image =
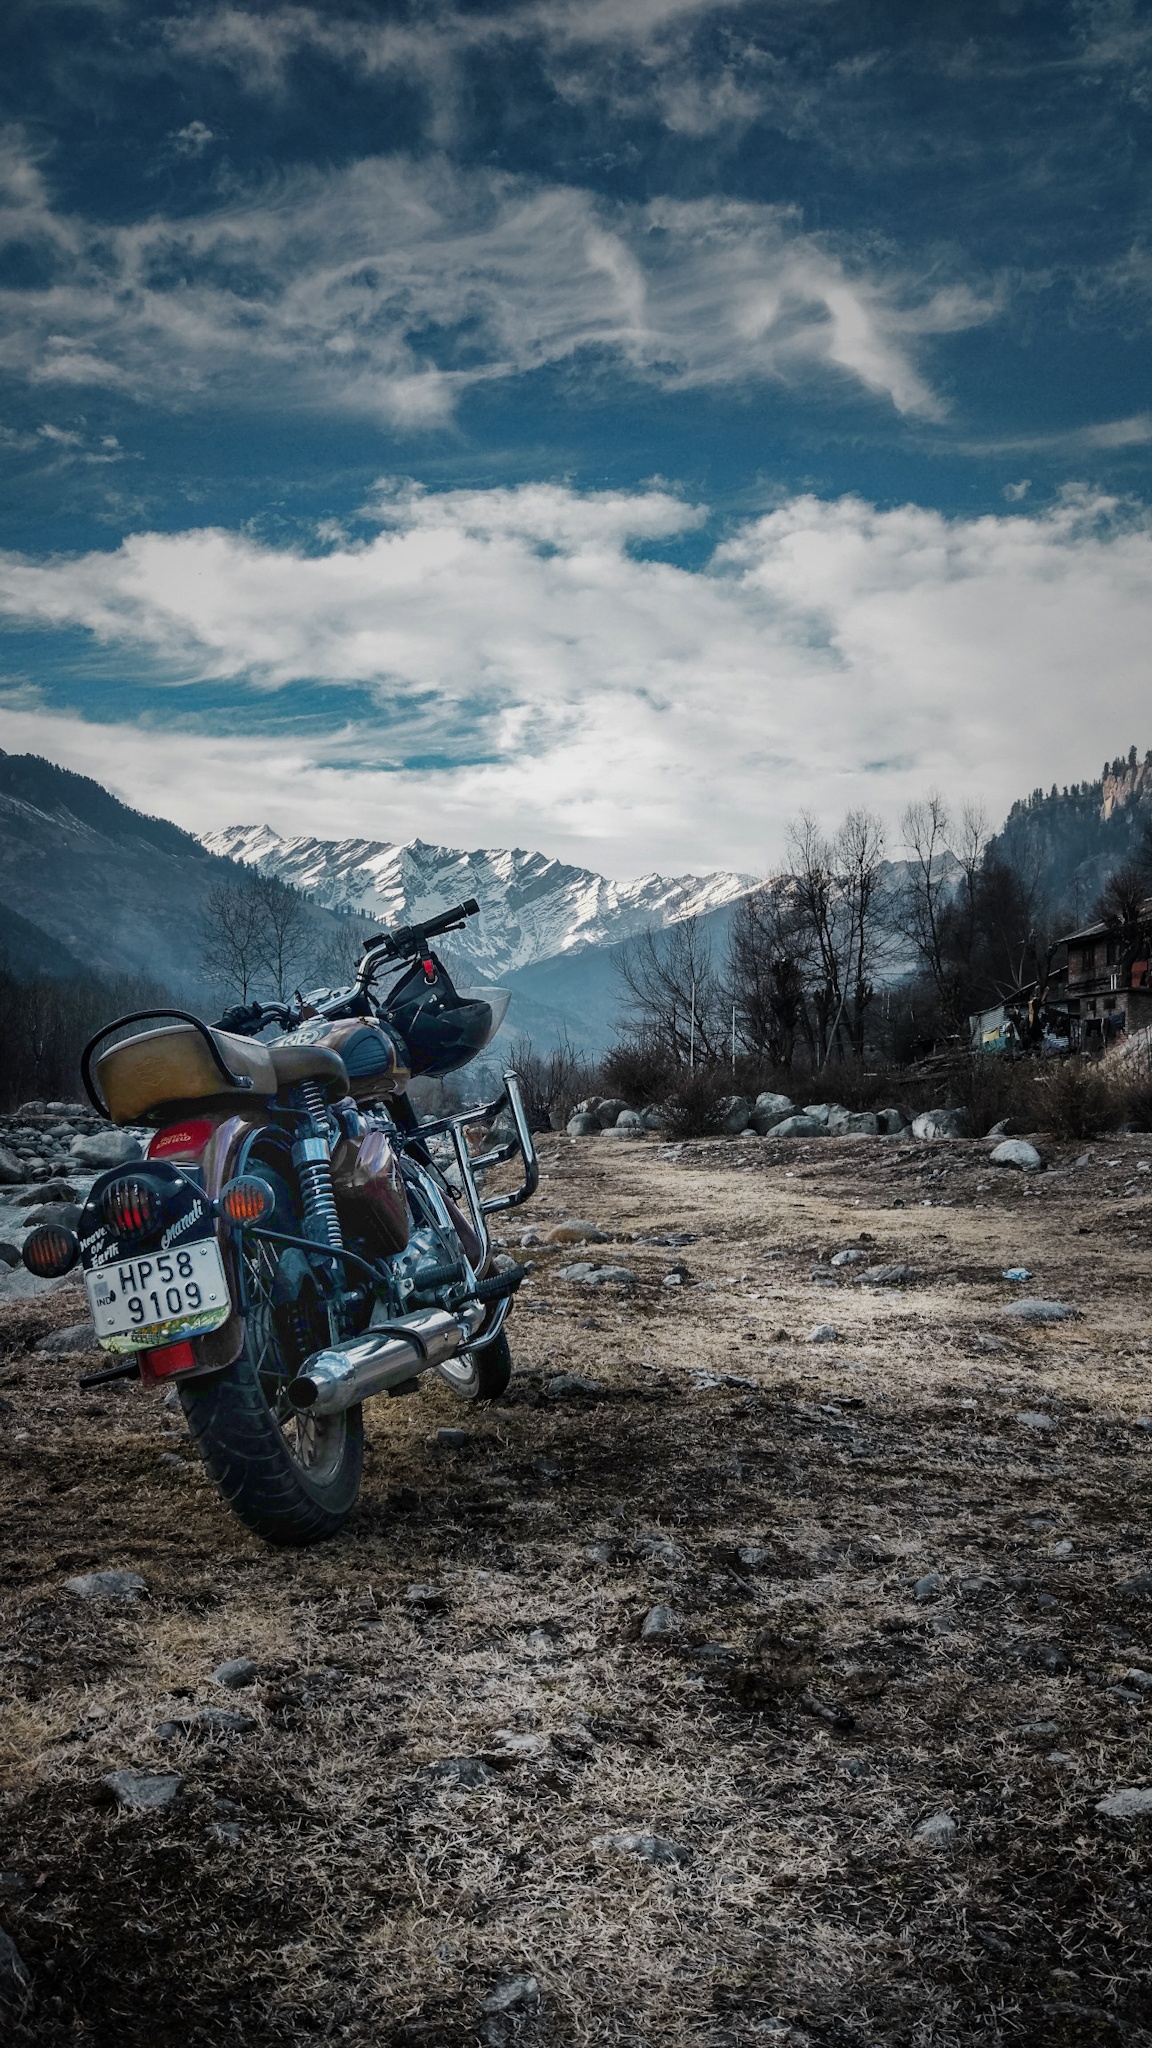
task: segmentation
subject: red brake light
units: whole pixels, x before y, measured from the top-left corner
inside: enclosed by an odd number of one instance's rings
[[[185,1340],[160,1348],[150,1350],[142,1355],[141,1363],[146,1365],[145,1376],[151,1379],[165,1378],[188,1370],[196,1366],[197,1361],[191,1343]]]
[[[105,1189],[100,1199],[101,1213],[106,1226],[118,1236],[142,1236],[155,1230],[160,1223],[162,1212],[161,1200],[154,1186],[145,1180],[133,1176],[117,1179]]]
[[[149,1159],[179,1157],[185,1159],[197,1158],[203,1153],[216,1127],[210,1119],[195,1118],[166,1128],[156,1133],[149,1142],[147,1154]]]

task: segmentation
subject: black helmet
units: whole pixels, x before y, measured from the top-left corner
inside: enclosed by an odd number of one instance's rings
[[[381,1006],[382,1014],[401,1034],[409,1050],[411,1074],[443,1075],[465,1065],[491,1041],[504,1017],[509,999],[507,992],[494,989],[457,991],[442,962],[432,953],[418,960],[392,989]]]

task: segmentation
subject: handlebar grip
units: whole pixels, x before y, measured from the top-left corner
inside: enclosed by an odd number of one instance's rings
[[[424,922],[419,928],[428,936],[435,936],[472,916],[479,914],[480,907],[477,899],[467,899],[466,901],[443,913],[438,917]]]
[[[462,903],[429,920],[366,940],[363,949],[365,955],[376,955],[388,959],[409,957],[420,952],[430,938],[460,926],[466,919],[480,913],[480,905],[476,899],[468,899]]]

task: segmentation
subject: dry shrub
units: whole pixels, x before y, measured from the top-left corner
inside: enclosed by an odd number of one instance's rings
[[[519,1078],[528,1120],[531,1130],[563,1129],[577,1101],[595,1093],[596,1068],[592,1062],[567,1043],[544,1054],[536,1052],[529,1038],[521,1038],[513,1047],[511,1065]]]
[[[723,1120],[721,1103],[732,1095],[731,1075],[725,1069],[699,1069],[694,1072],[681,1072],[676,1084],[663,1103],[670,1132],[678,1138],[718,1136]]]
[[[978,1054],[958,1064],[947,1091],[950,1101],[966,1111],[968,1131],[974,1136],[981,1136],[998,1123],[1009,1120],[1020,1130],[1032,1129],[1047,1122],[1044,1086],[1055,1070],[1038,1066],[1038,1062],[992,1054]]]
[[[666,1050],[641,1036],[622,1040],[608,1051],[599,1067],[600,1083],[606,1095],[619,1097],[637,1108],[661,1102],[678,1083],[680,1074]]]
[[[1093,1137],[1114,1126],[1121,1120],[1120,1089],[1110,1076],[1097,1065],[1075,1056],[1043,1068],[1038,1075],[1035,1086],[1040,1122],[1056,1135],[1073,1138]]]
[[[1141,1132],[1152,1131],[1152,1058],[1147,1047],[1142,1045],[1126,1060],[1113,1066],[1109,1063],[1108,1086],[1119,1120],[1134,1130]]]

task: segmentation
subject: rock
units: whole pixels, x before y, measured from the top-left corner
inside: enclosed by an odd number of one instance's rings
[[[221,1847],[237,1847],[242,1845],[245,1838],[245,1830],[238,1821],[222,1821],[209,1824],[206,1831],[209,1840]]]
[[[227,1661],[216,1668],[211,1675],[213,1682],[230,1690],[243,1689],[254,1684],[258,1680],[260,1667],[251,1659],[243,1658]]]
[[[0,1185],[16,1185],[24,1182],[26,1178],[23,1164],[16,1154],[7,1147],[0,1146]]]
[[[792,1114],[796,1106],[793,1100],[784,1094],[765,1091],[757,1096],[754,1107],[756,1111],[772,1114],[782,1117]]]
[[[77,1354],[87,1352],[97,1348],[96,1331],[91,1322],[66,1327],[49,1333],[37,1341],[34,1348],[38,1352],[53,1354]]]
[[[852,1112],[838,1108],[828,1118],[828,1133],[832,1136],[875,1136],[879,1134],[878,1120],[875,1114],[868,1112]]]
[[[839,1334],[835,1326],[828,1324],[821,1324],[814,1327],[808,1334],[804,1341],[811,1343],[826,1343],[839,1341]]]
[[[474,1440],[471,1434],[463,1429],[452,1427],[441,1427],[437,1429],[436,1441],[439,1448],[457,1451],[465,1450],[470,1447]]]
[[[412,1584],[407,1589],[404,1596],[405,1605],[414,1610],[429,1612],[442,1612],[447,1608],[446,1596],[437,1588],[426,1584]]]
[[[596,1117],[589,1114],[574,1114],[569,1120],[566,1126],[566,1132],[569,1137],[577,1138],[599,1134],[601,1127]]]
[[[198,1732],[225,1734],[241,1734],[253,1732],[258,1723],[250,1716],[233,1710],[207,1707],[197,1709],[186,1715],[157,1723],[156,1734],[163,1741]]]
[[[607,1241],[607,1234],[590,1221],[575,1218],[565,1220],[549,1229],[544,1235],[542,1241],[547,1244],[557,1245],[586,1242],[600,1243]]]
[[[904,1112],[899,1107],[890,1107],[876,1112],[879,1134],[893,1136],[902,1135],[909,1127],[909,1121]]]
[[[135,1161],[143,1157],[142,1147],[137,1139],[126,1132],[109,1130],[75,1138],[70,1146],[71,1156],[78,1164],[100,1170]]]
[[[768,1569],[774,1561],[774,1554],[766,1547],[754,1543],[742,1546],[738,1551],[738,1560],[745,1571],[758,1571]]]
[[[537,1979],[531,1973],[520,1973],[500,1982],[485,1999],[482,2008],[485,2013],[501,2013],[532,2008],[539,2004],[540,1993]]]
[[[148,1589],[145,1579],[136,1572],[115,1569],[80,1575],[67,1579],[64,1583],[65,1590],[77,1597],[92,1600],[110,1600],[132,1602],[146,1595]]]
[[[1007,1305],[1002,1312],[1004,1316],[1020,1321],[1035,1324],[1052,1323],[1075,1318],[1079,1312],[1071,1306],[1060,1302],[1027,1297]]]
[[[658,1532],[640,1534],[635,1540],[635,1550],[637,1555],[647,1561],[675,1567],[683,1562],[684,1555],[681,1549],[672,1541]]]
[[[547,1382],[547,1392],[554,1396],[582,1395],[588,1397],[595,1397],[601,1394],[603,1386],[597,1381],[574,1373],[562,1373],[555,1376]]]
[[[848,1248],[838,1252],[831,1258],[830,1263],[833,1268],[840,1268],[865,1262],[867,1255],[863,1250],[856,1248]]]
[[[788,1116],[773,1126],[768,1135],[774,1138],[790,1138],[823,1136],[827,1134],[826,1122],[803,1113]]]
[[[638,1277],[632,1270],[622,1266],[612,1265],[596,1266],[588,1262],[579,1262],[560,1270],[559,1277],[575,1284],[596,1287],[607,1285],[634,1286]]]
[[[682,1846],[660,1837],[629,1833],[605,1834],[594,1837],[594,1845],[637,1855],[644,1860],[656,1863],[668,1863],[683,1864],[690,1860],[691,1852]]]
[[[914,1137],[925,1140],[936,1140],[955,1139],[964,1135],[965,1117],[963,1111],[945,1108],[922,1112],[913,1119],[911,1127]]]
[[[31,1986],[31,1976],[12,1938],[0,1929],[0,2006],[14,2007],[21,2002]]]
[[[1098,1801],[1095,1811],[1108,1817],[1127,1819],[1137,1818],[1152,1812],[1152,1787],[1125,1788]]]
[[[7,1241],[0,1241],[0,1265],[11,1269],[21,1264],[21,1255],[19,1247]]]
[[[922,1602],[934,1599],[944,1590],[945,1580],[940,1573],[927,1573],[914,1584],[913,1592],[916,1599]]]
[[[47,1225],[65,1229],[75,1232],[78,1228],[82,1212],[80,1205],[73,1203],[50,1203],[37,1207],[29,1212],[25,1220],[30,1228]]]
[[[751,1106],[745,1098],[734,1095],[721,1098],[717,1105],[720,1121],[719,1128],[723,1134],[737,1136],[748,1128],[751,1114]]]
[[[1132,1668],[1124,1673],[1123,1682],[1138,1692],[1146,1694],[1152,1693],[1152,1672],[1142,1669]]]
[[[826,1129],[833,1113],[843,1112],[843,1106],[838,1104],[820,1103],[803,1105],[801,1114]]]
[[[1041,1154],[1034,1146],[1020,1139],[1009,1139],[997,1145],[991,1153],[989,1163],[995,1166],[1006,1167],[1028,1172],[1034,1172],[1043,1169],[1044,1162]]]
[[[750,1113],[748,1129],[760,1136],[766,1136],[794,1113],[791,1106],[785,1110],[762,1107],[757,1103]]]
[[[78,1199],[78,1191],[69,1181],[58,1179],[53,1179],[46,1182],[38,1184],[37,1188],[16,1198],[16,1206],[29,1207],[39,1202],[59,1202],[76,1203]]]
[[[645,1109],[640,1114],[640,1121],[642,1128],[649,1131],[661,1133],[669,1131],[672,1127],[666,1111],[658,1106],[654,1106]]]
[[[890,1265],[871,1267],[854,1276],[859,1283],[877,1286],[895,1286],[909,1284],[922,1278],[921,1270],[903,1263],[896,1263]]]
[[[1033,1661],[1038,1668],[1052,1675],[1061,1675],[1071,1670],[1071,1657],[1058,1646],[1047,1644],[1036,1645],[1033,1651]]]
[[[626,1129],[630,1128],[640,1130],[645,1128],[641,1114],[631,1109],[626,1109],[621,1111],[616,1120],[614,1128],[619,1129]]]
[[[1139,1572],[1117,1583],[1117,1591],[1130,1598],[1138,1598],[1152,1596],[1152,1572]]]
[[[649,1641],[667,1640],[677,1633],[681,1625],[679,1616],[667,1606],[657,1605],[648,1611],[641,1626],[641,1639]]]
[[[112,1795],[118,1805],[132,1811],[147,1811],[158,1810],[168,1806],[176,1799],[184,1779],[177,1773],[144,1774],[120,1768],[104,1776],[100,1782]]]
[[[424,1766],[423,1775],[436,1782],[465,1789],[478,1789],[494,1780],[498,1774],[487,1764],[476,1757],[457,1757],[437,1760]]]
[[[622,1112],[631,1107],[622,1098],[607,1098],[597,1103],[593,1112],[601,1129],[607,1129],[615,1126]]]
[[[914,1838],[934,1850],[945,1850],[952,1847],[957,1837],[957,1824],[950,1815],[940,1812],[927,1818],[914,1829]]]
[[[1017,1414],[1016,1419],[1018,1424],[1035,1431],[1052,1431],[1058,1426],[1052,1417],[1042,1412],[1036,1411],[1025,1411]]]

